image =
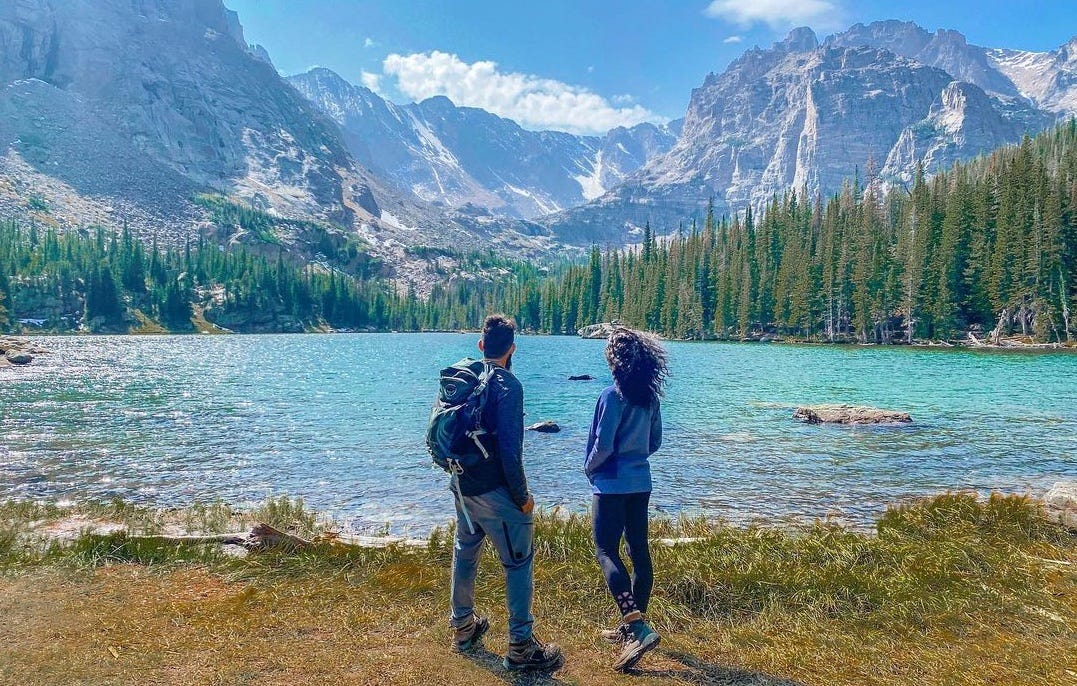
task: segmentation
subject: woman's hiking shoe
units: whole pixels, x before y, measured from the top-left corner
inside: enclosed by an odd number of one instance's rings
[[[471,650],[480,643],[482,638],[489,628],[489,622],[487,618],[477,616],[472,614],[468,623],[460,627],[455,627],[454,636],[455,647],[458,652],[467,652]]]
[[[599,636],[605,641],[613,645],[619,646],[624,644],[628,639],[630,631],[628,625],[624,624],[620,624],[619,626],[613,629],[604,629],[599,632]]]
[[[553,670],[563,665],[563,655],[560,647],[552,643],[544,644],[533,637],[527,641],[519,643],[511,643],[503,661],[503,666],[510,670]]]
[[[659,634],[653,630],[643,621],[632,622],[628,630],[628,634],[619,657],[614,665],[614,669],[620,671],[627,671],[634,667],[640,660],[646,652],[658,646],[660,639]]]

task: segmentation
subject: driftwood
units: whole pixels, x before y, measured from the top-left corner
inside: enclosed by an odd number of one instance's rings
[[[249,532],[197,535],[125,535],[130,540],[143,540],[178,545],[192,545],[207,544],[240,546],[252,552],[279,550],[286,552],[299,552],[314,546],[315,542],[284,532],[264,523],[259,523]]]
[[[356,536],[345,536],[331,532],[326,532],[310,540],[285,532],[263,523],[258,523],[248,532],[199,535],[161,535],[127,536],[131,539],[144,540],[177,545],[198,545],[202,544],[239,546],[250,552],[278,551],[288,553],[298,553],[322,546],[379,547],[398,545],[409,547],[425,546],[427,541],[394,537]]]

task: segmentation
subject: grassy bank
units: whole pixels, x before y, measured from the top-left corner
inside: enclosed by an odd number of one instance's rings
[[[287,500],[270,503],[259,512],[240,514],[220,505],[162,514],[117,504],[73,511],[15,503],[0,505],[0,678],[3,683],[324,684],[674,683],[755,684],[1077,684],[1077,536],[1043,520],[1036,504],[1020,497],[948,495],[885,513],[871,535],[823,525],[798,531],[737,528],[697,521],[660,523],[654,538],[689,538],[688,542],[654,546],[657,581],[651,619],[665,635],[661,650],[644,661],[635,677],[609,673],[611,653],[593,634],[614,619],[592,556],[586,520],[543,516],[537,521],[536,610],[540,635],[565,646],[567,666],[552,677],[515,679],[497,666],[504,643],[503,587],[496,560],[487,553],[480,574],[479,599],[495,623],[484,652],[462,657],[449,652],[445,613],[451,535],[437,531],[425,546],[376,548],[325,546],[295,556],[269,552],[236,559],[211,546],[175,546],[118,533],[56,537],[59,522],[122,523],[135,533],[156,534],[175,529],[224,532],[258,519],[308,535],[319,528],[315,517]]]

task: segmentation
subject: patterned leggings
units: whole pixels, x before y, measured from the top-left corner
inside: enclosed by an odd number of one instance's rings
[[[593,496],[592,516],[593,534],[597,558],[610,591],[623,617],[635,611],[646,612],[653,584],[653,570],[648,544],[648,507],[650,492],[626,494],[597,494]],[[622,536],[626,542],[632,566],[631,577],[621,557],[619,548]]]

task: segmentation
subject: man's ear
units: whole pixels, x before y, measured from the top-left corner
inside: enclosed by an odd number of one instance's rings
[[[510,348],[507,354],[509,356],[513,355],[515,352],[517,348],[515,343],[513,343]]]
[[[478,342],[478,348],[481,352],[485,352],[484,349],[484,341],[480,338]]]

